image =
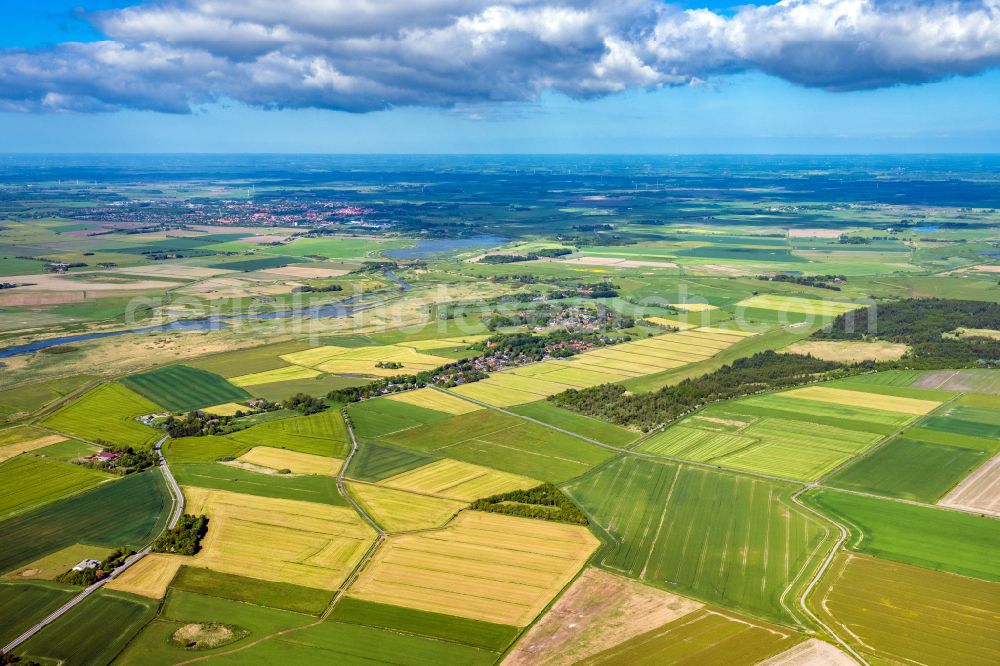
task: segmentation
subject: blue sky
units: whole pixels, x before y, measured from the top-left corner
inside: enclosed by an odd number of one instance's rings
[[[0,97],[7,95],[0,116],[0,152],[517,152],[725,153],[730,152],[1000,152],[1000,74],[995,46],[981,36],[982,16],[954,17],[969,20],[968,42],[954,53],[947,51],[956,36],[919,35],[919,44],[905,32],[912,16],[899,16],[900,34],[891,35],[897,16],[873,4],[845,36],[825,33],[830,2],[858,0],[794,0],[799,29],[771,15],[783,7],[728,11],[728,3],[685,3],[685,7],[714,11],[692,15],[645,0],[584,3],[586,12],[539,0],[533,8],[453,5],[447,0],[427,0],[419,14],[394,5],[382,15],[347,21],[336,13],[353,0],[334,1],[330,16],[291,18],[296,0],[275,4],[275,15],[256,14],[223,0],[210,9],[200,0],[179,0],[163,11],[149,3],[108,0],[0,1],[0,77]],[[738,36],[757,29],[768,49],[743,46]],[[869,54],[868,28],[884,39],[883,51]],[[737,37],[717,34],[738,22]],[[928,3],[916,3],[908,11],[926,13]],[[843,50],[850,38],[862,45]]]

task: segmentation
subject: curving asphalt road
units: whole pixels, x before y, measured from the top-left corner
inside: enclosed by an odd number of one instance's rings
[[[151,552],[151,548],[148,546],[130,557],[107,577],[92,584],[52,613],[9,643],[0,649],[0,653],[10,653],[48,625],[54,622],[108,582],[112,580],[139,561]],[[169,487],[173,502],[171,514],[165,529],[172,529],[176,525],[184,511],[184,497],[175,479],[170,471],[166,460],[162,454],[161,447],[169,436],[165,435],[154,445],[154,449],[157,453],[159,461],[159,467]]]

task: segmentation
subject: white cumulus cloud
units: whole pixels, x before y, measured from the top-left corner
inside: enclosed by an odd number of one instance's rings
[[[548,90],[583,99],[626,91],[688,84],[735,72],[759,71],[805,86],[841,91],[923,83],[958,75],[973,75],[1000,65],[1000,0],[786,0],[770,5],[749,5],[724,14],[704,9],[686,9],[654,0],[170,0],[86,15],[107,39],[90,43],[66,43],[43,49],[0,49],[0,109],[101,111],[132,108],[184,114],[199,104],[225,99],[267,108],[310,107],[362,112],[407,105],[455,106],[534,100]]]

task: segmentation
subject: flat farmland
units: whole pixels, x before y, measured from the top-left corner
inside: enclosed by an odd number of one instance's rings
[[[809,386],[784,392],[783,396],[792,397],[840,405],[875,409],[913,415],[924,415],[936,409],[941,403],[937,401],[894,396],[885,394],[846,390],[838,388],[822,386]]]
[[[545,400],[513,407],[510,411],[589,438],[609,445],[622,447],[626,446],[639,437],[638,433],[593,417],[586,416],[557,406]]]
[[[73,464],[52,461],[32,456],[19,456],[0,464],[0,520],[84,491],[106,482],[113,482],[114,476]]]
[[[799,635],[782,627],[756,622],[715,610],[701,609],[591,657],[580,661],[580,665],[621,664],[682,664],[692,666],[699,664],[724,664],[736,666],[751,666],[787,649],[801,640]]]
[[[805,572],[816,566],[831,535],[831,529],[791,502],[796,486],[703,469],[626,457],[603,466],[569,486],[570,494],[609,537],[595,558],[597,564],[612,571],[709,602],[719,602],[764,617],[787,622],[800,619],[783,597],[784,592],[802,581]]]
[[[164,600],[158,617],[146,626],[127,647],[114,663],[126,665],[165,666],[178,663],[194,657],[209,658],[243,646],[279,631],[300,627],[316,620],[310,616],[191,592],[173,589]],[[169,640],[181,628],[206,624],[221,624],[237,627],[246,633],[243,637],[216,648],[202,647],[190,650]]]
[[[66,441],[66,438],[60,435],[43,434],[45,433],[32,428],[30,429],[24,429],[23,436],[15,436],[13,443],[7,443],[0,445],[0,464],[21,454],[33,451],[61,442]],[[19,427],[17,430],[22,431]]]
[[[255,447],[238,457],[238,461],[276,470],[286,469],[295,474],[306,474],[337,475],[343,462],[341,459],[269,447]]]
[[[63,664],[109,664],[128,643],[156,613],[156,601],[130,595],[102,590],[92,595],[30,639],[19,648],[18,653],[30,658],[55,660]]]
[[[486,409],[407,429],[384,437],[385,441],[395,446],[492,467],[503,471],[546,481],[560,481],[580,475],[612,456],[613,452],[575,437],[529,421],[491,410]]]
[[[302,366],[291,365],[268,370],[236,376],[230,378],[231,383],[242,388],[250,388],[256,385],[301,380],[312,379],[324,374],[320,371]]]
[[[1000,371],[987,369],[969,369],[954,371],[938,371],[922,373],[912,380],[912,386],[958,391],[968,391],[996,395],[1000,395]]]
[[[519,489],[526,489],[541,485],[537,480],[451,459],[442,459],[383,480],[380,485],[396,489],[462,501],[469,501]]]
[[[378,376],[393,376],[401,374],[411,374],[417,371],[432,369],[451,362],[449,358],[422,352],[412,346],[402,344],[391,345],[353,347],[323,346],[282,356],[283,360],[296,365],[338,374],[360,374]],[[402,368],[378,368],[375,363],[389,361],[403,364]],[[444,343],[449,347],[454,347],[455,343]]]
[[[82,544],[75,544],[49,554],[24,566],[18,568],[5,574],[4,577],[19,580],[53,580],[59,575],[64,573],[84,559],[91,559],[102,560],[112,552],[111,548]]]
[[[826,472],[868,448],[881,438],[880,434],[852,430],[802,421],[770,417],[755,418],[735,430],[720,433],[718,423],[739,423],[734,420],[708,416],[689,420],[682,424],[671,427],[639,442],[638,450],[649,453],[805,481],[818,479]],[[726,409],[738,408],[727,404]]]
[[[544,616],[529,629],[503,662],[504,666],[569,666],[700,609],[704,604],[590,566],[573,583]]]
[[[347,487],[350,493],[373,519],[388,532],[398,532],[437,528],[442,526],[466,506],[465,502],[403,491],[386,486],[361,483],[348,483]]]
[[[88,440],[105,439],[117,444],[142,445],[150,443],[157,438],[159,432],[136,421],[136,416],[161,412],[162,408],[118,383],[109,383],[96,388],[46,417],[42,422],[44,426]]]
[[[190,565],[238,575],[252,572],[257,578],[331,590],[336,589],[359,559],[373,539],[373,532],[352,509],[317,503],[261,497],[223,491],[185,487],[183,491],[188,501],[187,511],[195,515],[203,513],[210,517],[209,530],[202,543],[202,550],[190,560]]]
[[[941,505],[986,513],[995,516],[1000,516],[1000,455],[995,455],[956,487],[945,497],[940,501]]]
[[[344,458],[349,450],[347,429],[341,413],[333,408],[317,414],[266,422],[229,435],[231,439],[242,444],[286,449],[312,455]]]
[[[788,313],[832,317],[863,307],[863,304],[825,300],[817,300],[790,296],[768,295],[759,295],[739,301],[736,305],[741,308],[771,310]]]
[[[386,397],[386,399],[409,404],[453,415],[458,415],[482,409],[482,407],[468,401],[452,396],[447,393],[429,387],[420,389],[398,393]]]
[[[122,591],[154,599],[160,599],[164,597],[168,587],[185,560],[184,556],[152,553],[133,565],[122,574],[105,585],[105,589]]]
[[[526,626],[572,578],[597,546],[599,542],[583,527],[469,511],[462,513],[445,529],[392,537],[378,552],[348,592],[351,597],[492,622]]]
[[[361,442],[347,472],[348,478],[371,482],[375,482],[402,473],[429,463],[436,459],[432,456],[389,446],[366,440]]]
[[[328,475],[304,475],[280,474],[259,468],[243,468],[239,464],[211,463],[178,463],[172,465],[171,469],[178,483],[182,485],[240,493],[266,498],[297,500],[340,506],[347,504],[338,491],[335,477]]]
[[[926,664],[981,664],[985,666],[1000,662],[1000,585],[871,557],[841,553],[810,598],[810,604],[818,615],[852,643],[854,647],[879,662]]]
[[[5,546],[0,551],[0,573],[30,563],[45,555],[78,543],[87,543],[108,547],[127,545],[137,548],[152,540],[162,530],[171,502],[162,474],[156,469],[130,475],[120,480],[0,522],[0,542]]]
[[[171,411],[180,412],[233,401],[242,401],[252,397],[246,391],[230,383],[222,377],[208,371],[183,365],[174,365],[152,371],[123,377],[122,383],[139,394]]]
[[[851,536],[846,546],[853,551],[924,567],[994,581],[1000,581],[1000,560],[995,556],[1000,550],[1000,521],[987,517],[822,489],[817,489],[803,495],[803,499],[812,506],[850,530]]]
[[[29,582],[5,582],[0,582],[0,645],[5,645],[67,601],[76,593],[76,589],[68,586]]]
[[[447,413],[403,401],[380,398],[351,404],[346,408],[358,437],[376,438],[444,420],[450,417]]]
[[[180,569],[171,584],[172,589],[196,593],[201,595],[227,599],[245,604],[292,611],[296,613],[318,616],[328,607],[333,598],[332,592],[292,584],[269,581],[184,565]]]
[[[989,452],[957,446],[943,445],[899,437],[894,439],[874,452],[840,471],[825,482],[830,486],[934,503],[989,457]]]

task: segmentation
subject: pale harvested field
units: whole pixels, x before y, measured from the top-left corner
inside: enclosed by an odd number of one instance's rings
[[[287,469],[296,474],[337,475],[343,463],[341,459],[264,446],[257,446],[237,458],[241,462],[277,470]]]
[[[256,236],[246,237],[239,240],[242,243],[251,243],[258,244],[286,242],[292,239],[290,236],[270,235],[260,235]]]
[[[352,348],[326,346],[314,348],[281,356],[287,362],[320,370],[325,372],[343,374],[359,374],[377,376],[393,376],[403,374],[411,374],[415,371],[432,369],[451,362],[448,358],[422,353],[413,347],[401,345],[386,345]],[[403,368],[377,368],[376,363],[380,361],[394,361],[402,364]]]
[[[178,289],[178,293],[204,298],[241,298],[255,296],[266,296],[291,293],[292,285],[280,283],[265,283],[243,279],[227,277],[214,277]]]
[[[973,270],[982,272],[995,273],[1000,273],[1000,265],[980,264],[965,270]]]
[[[960,336],[967,337],[983,337],[993,339],[1000,339],[1000,330],[990,329],[957,328],[954,332]]]
[[[68,292],[46,293],[39,292],[27,293],[5,293],[0,296],[0,306],[21,306],[52,305],[82,302],[86,300],[84,292],[78,291],[76,292]]]
[[[827,642],[817,639],[809,639],[785,651],[758,664],[757,666],[855,666],[856,662],[844,652]]]
[[[756,335],[756,333],[748,331],[743,331],[735,329],[703,326],[696,329],[698,332],[711,333],[727,336],[734,336],[738,338],[749,337]]]
[[[148,275],[196,280],[234,272],[230,270],[204,267],[181,265],[166,263],[153,263],[147,266],[128,267],[116,269],[112,272],[133,275]]]
[[[637,260],[611,257],[589,256],[583,256],[569,259],[558,260],[558,263],[593,266],[597,266],[609,268],[642,268],[646,267],[655,268],[672,268],[677,266],[675,262],[663,261]]]
[[[444,525],[466,506],[465,502],[435,497],[398,490],[384,486],[355,482],[347,483],[349,491],[382,528],[391,533],[437,528]]]
[[[232,416],[238,411],[242,411],[247,412],[251,411],[249,407],[237,403],[229,402],[213,406],[203,408],[202,411],[219,416]]]
[[[997,516],[1000,516],[1000,454],[997,454],[972,473],[942,499],[938,503],[943,506],[965,509]]]
[[[5,277],[3,281],[23,284],[16,289],[20,292],[27,291],[82,292],[127,292],[147,290],[162,290],[180,286],[184,283],[155,280],[127,280],[120,277],[117,281],[107,279],[110,275],[106,273],[77,273],[72,276],[86,276],[87,280],[62,274],[42,274],[11,276]],[[104,281],[89,279],[100,275],[107,276]]]
[[[788,233],[789,237],[796,238],[839,238],[844,232],[844,230],[839,229],[803,228],[799,229],[789,229]]]
[[[469,345],[486,339],[490,336],[485,335],[472,335],[455,337],[404,342],[398,344],[398,346],[403,346],[412,348],[419,351],[423,351],[456,347],[464,344]]]
[[[937,401],[884,395],[819,386],[809,386],[785,392],[780,395],[785,396],[856,407],[876,409],[914,415],[924,415],[937,408],[941,403]]]
[[[199,566],[217,571],[334,591],[360,559],[374,537],[374,532],[352,509],[316,503],[254,496],[204,488],[184,487],[183,492],[188,501],[186,511],[192,514],[207,514],[210,520],[208,531],[199,553],[185,562],[191,566]]]
[[[287,236],[294,233],[300,232],[303,230],[292,227],[267,227],[267,228],[247,226],[223,225],[192,225],[189,229],[212,234],[217,234],[222,233],[233,234],[244,233],[258,235],[274,234],[276,236]]]
[[[852,363],[868,360],[896,360],[902,357],[909,349],[908,345],[879,341],[874,342],[852,341],[801,341],[787,347],[783,351],[796,354],[809,355],[819,359],[831,361]]]
[[[106,589],[116,590],[156,599],[160,599],[164,597],[169,586],[181,565],[186,563],[187,558],[183,556],[158,553],[151,553],[105,585]]]
[[[526,477],[451,459],[443,459],[382,480],[379,484],[387,487],[462,501],[469,501],[519,489],[526,489],[540,485],[539,481]]]
[[[572,578],[598,545],[598,540],[584,527],[465,510],[445,529],[390,537],[348,591],[348,595],[363,599],[474,619],[520,626],[527,625]]]
[[[654,316],[644,318],[649,322],[660,325],[667,326],[683,330],[688,329],[695,328],[697,325],[675,320]]]
[[[715,310],[719,307],[705,303],[675,303],[669,305],[677,309],[689,312],[701,312]]]
[[[481,406],[432,388],[427,387],[412,391],[408,391],[387,396],[386,399],[417,406],[445,413],[456,415],[463,414],[482,409]]]
[[[285,368],[280,368],[273,370],[234,377],[229,379],[230,382],[241,387],[247,387],[266,383],[313,378],[322,374],[320,371],[305,367],[297,366],[292,365]]]
[[[64,441],[68,438],[60,435],[50,435],[26,441],[0,446],[0,462],[3,462],[23,453],[29,452],[53,444]]]
[[[626,641],[633,637],[654,629],[702,607],[702,603],[664,591],[594,568],[588,568],[541,619],[523,637],[504,661],[503,666],[567,666]]]
[[[347,274],[351,271],[344,269],[336,269],[295,265],[285,266],[285,267],[269,269],[261,272],[287,278],[293,278],[314,279],[339,277]]]
[[[789,313],[824,316],[834,316],[854,310],[863,306],[862,304],[834,301],[809,299],[796,297],[769,295],[757,295],[741,301],[736,305],[747,308],[755,308],[781,311]]]

